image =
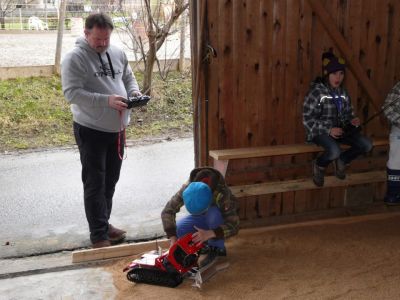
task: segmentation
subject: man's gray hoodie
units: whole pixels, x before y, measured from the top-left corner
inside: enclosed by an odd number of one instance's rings
[[[108,132],[118,132],[129,124],[130,118],[130,110],[124,110],[120,116],[120,112],[108,106],[108,97],[114,94],[126,98],[134,92],[139,91],[139,87],[133,74],[125,53],[120,49],[111,45],[105,52],[98,54],[87,42],[85,38],[81,37],[76,40],[74,49],[66,55],[62,63],[61,71],[62,85],[65,98],[71,103],[71,110],[73,114],[73,120],[79,124],[97,130]]]

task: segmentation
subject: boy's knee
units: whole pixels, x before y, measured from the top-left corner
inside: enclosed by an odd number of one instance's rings
[[[367,153],[371,151],[373,147],[373,146],[372,142],[368,139],[367,138],[363,144],[363,148],[362,149],[364,153]]]
[[[333,149],[329,149],[326,151],[327,159],[331,161],[338,159],[341,153],[341,152],[340,148],[331,148]]]
[[[214,206],[213,206],[211,207],[210,207],[207,213],[207,225],[208,225],[210,229],[214,229],[222,224],[223,224],[223,218],[221,212],[218,207]]]

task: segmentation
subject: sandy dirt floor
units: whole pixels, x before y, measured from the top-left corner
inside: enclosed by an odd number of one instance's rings
[[[312,222],[244,230],[227,242],[229,268],[218,273],[202,285],[201,290],[191,286],[192,280],[186,279],[178,288],[168,288],[128,282],[121,270],[132,258],[123,259],[106,268],[113,276],[115,285],[119,292],[117,299],[199,299],[207,298],[218,299],[400,299],[400,213],[392,213]]]

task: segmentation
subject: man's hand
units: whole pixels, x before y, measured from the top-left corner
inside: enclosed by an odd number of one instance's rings
[[[175,236],[171,236],[170,239],[170,247],[174,245],[177,241],[177,237]]]
[[[137,97],[142,96],[142,93],[139,91],[136,91],[132,92],[131,96],[133,97]]]
[[[121,96],[117,95],[110,95],[108,98],[108,102],[109,106],[119,111],[122,111],[126,109],[127,108],[127,104],[122,101],[126,99],[125,98]]]
[[[337,127],[333,127],[332,129],[331,127],[331,131],[330,129],[329,135],[335,139],[340,138],[340,137],[343,133],[343,132],[342,128]]]
[[[357,117],[351,120],[351,124],[356,127],[360,126],[361,123],[359,118]]]
[[[194,242],[198,245],[201,243],[203,243],[210,239],[215,238],[215,234],[213,230],[205,230],[194,226],[194,227],[197,231],[192,235],[193,239]]]

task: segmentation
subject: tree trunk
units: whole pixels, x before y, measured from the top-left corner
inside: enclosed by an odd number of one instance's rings
[[[4,16],[0,16],[0,19],[1,29],[5,29],[5,17]]]
[[[182,73],[184,71],[185,65],[185,46],[186,34],[185,36],[186,30],[186,15],[187,14],[183,13],[181,15],[181,19],[180,38],[180,48],[179,67],[179,71]]]
[[[157,52],[167,37],[170,31],[171,27],[174,23],[188,6],[188,4],[183,4],[185,0],[175,0],[176,5],[171,17],[162,28],[155,21],[152,15],[150,4],[150,0],[144,0],[146,8],[147,20],[147,35],[149,43],[149,49],[144,58],[145,64],[145,68],[143,84],[143,88],[142,92],[148,95],[152,94],[151,93],[151,87],[153,71],[154,64],[157,58]]]
[[[153,70],[154,65],[156,58],[156,36],[153,30],[153,33],[148,33],[149,45],[149,50],[146,55],[146,61],[144,74],[143,87],[143,93],[150,95],[151,93],[151,89]]]

